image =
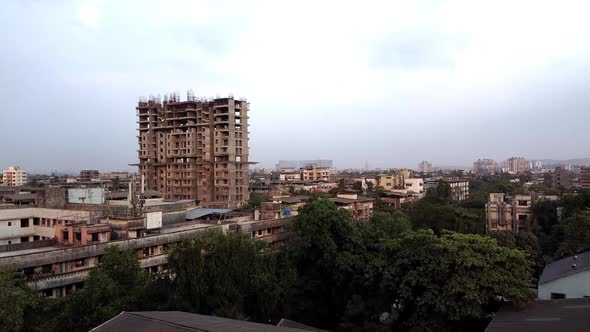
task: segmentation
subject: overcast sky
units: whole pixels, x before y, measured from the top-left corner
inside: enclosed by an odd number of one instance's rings
[[[82,168],[109,170],[133,169],[126,165],[137,162],[135,107],[138,97],[176,92],[186,97],[186,89],[194,89],[196,96],[236,95],[246,97],[251,104],[251,160],[260,161],[262,166],[272,166],[280,159],[333,159],[337,167],[387,167],[414,167],[423,159],[438,165],[470,165],[474,159],[487,157],[500,161],[512,156],[561,159],[590,156],[590,31],[590,1],[366,1],[99,1],[2,1],[0,12],[0,168],[18,164],[30,171],[77,171]]]

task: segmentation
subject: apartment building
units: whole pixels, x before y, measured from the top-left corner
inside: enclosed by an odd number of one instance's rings
[[[27,173],[18,166],[11,166],[2,172],[3,174],[2,180],[4,185],[9,186],[23,186],[27,184]]]
[[[418,164],[418,172],[425,173],[430,173],[433,171],[432,164],[427,161],[422,161],[422,162]]]
[[[512,157],[503,162],[504,163],[503,172],[507,173],[518,174],[527,172],[531,170],[531,165],[530,161],[525,159],[521,157]]]
[[[249,173],[248,122],[249,105],[246,101],[232,98],[198,99],[189,94],[186,101],[180,101],[177,95],[165,97],[163,102],[155,99],[141,100],[136,107],[138,117],[139,171],[145,177],[146,188],[162,192],[168,199],[198,199],[204,207],[238,207],[243,205],[248,198]]]
[[[353,219],[358,220],[370,219],[373,214],[373,203],[374,199],[365,197],[360,197],[356,194],[349,193],[343,193],[341,194],[337,194],[337,197],[331,199],[332,203],[333,201],[339,209],[350,211],[353,215]]]
[[[444,182],[448,183],[451,188],[451,199],[454,201],[461,201],[465,200],[469,198],[469,181],[464,179],[449,179]]]
[[[474,164],[474,173],[477,175],[492,175],[497,173],[498,171],[498,165],[496,161],[489,159],[479,159],[475,161],[474,160],[473,166]]]
[[[333,175],[332,169],[328,168],[319,167],[314,164],[313,165],[309,165],[301,170],[301,177],[303,181],[318,181],[320,180],[325,181],[329,181]]]
[[[82,182],[88,182],[95,181],[99,180],[100,176],[100,174],[98,170],[82,170],[80,171],[79,180]]]
[[[590,189],[590,167],[581,167],[580,170],[579,184],[582,188],[586,189]]]
[[[553,188],[557,188],[562,187],[568,189],[571,187],[571,182],[569,177],[569,173],[565,168],[561,167],[557,167],[552,174],[552,186]]]
[[[485,204],[486,216],[486,229],[489,231],[511,231],[517,234],[520,229],[524,227],[528,217],[532,215],[532,196],[528,195],[517,195],[513,197],[507,196],[503,193],[490,193],[489,202]]]

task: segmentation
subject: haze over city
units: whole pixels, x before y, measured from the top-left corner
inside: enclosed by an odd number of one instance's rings
[[[588,148],[590,112],[585,73],[590,69],[587,15],[590,5],[587,1],[497,1],[484,3],[471,1],[366,1],[353,4],[338,2],[278,2],[174,1],[161,2],[123,1],[17,1],[2,4],[0,38],[5,50],[0,55],[0,94],[4,103],[0,115],[0,168],[18,164],[34,173],[52,170],[71,171],[90,167],[102,170],[135,169],[127,164],[137,162],[136,104],[139,97],[177,92],[184,99],[189,88],[202,97],[231,94],[249,99],[250,105],[250,159],[270,168],[279,159],[332,159],[338,168],[364,167],[366,160],[370,167],[413,167],[423,159],[438,165],[469,165],[477,158],[490,158],[500,161],[512,156],[561,159],[590,157]]]

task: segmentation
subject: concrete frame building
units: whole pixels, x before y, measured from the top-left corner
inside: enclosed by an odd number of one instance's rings
[[[100,174],[98,170],[82,170],[80,171],[79,180],[82,182],[90,182],[94,180],[99,180],[100,176]]]
[[[249,177],[248,116],[249,104],[244,100],[239,100],[232,97],[209,99],[198,99],[189,94],[186,101],[180,101],[177,95],[173,95],[163,101],[152,99],[140,101],[137,106],[139,155],[139,171],[145,178],[146,189],[161,191],[168,199],[195,199],[200,201],[203,206],[212,207],[240,207],[248,200]]]
[[[552,186],[553,188],[557,188],[562,187],[568,189],[571,187],[571,182],[569,177],[569,173],[565,168],[561,167],[556,167],[553,173],[552,174]]]
[[[581,167],[580,170],[581,173],[579,179],[579,184],[582,188],[586,189],[590,189],[590,167]]]
[[[530,215],[532,215],[532,196],[528,195],[517,195],[514,197],[508,197],[503,193],[490,193],[489,202],[485,204],[486,216],[486,229],[489,231],[510,231],[517,233],[522,228]]]
[[[3,171],[3,176],[2,180],[4,185],[11,186],[22,186],[26,185],[27,181],[27,173],[18,166],[10,166],[9,168]]]

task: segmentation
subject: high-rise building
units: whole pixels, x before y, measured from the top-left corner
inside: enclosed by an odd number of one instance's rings
[[[180,101],[177,95],[165,97],[163,102],[156,99],[142,100],[137,104],[139,155],[139,172],[144,176],[146,189],[161,191],[167,199],[198,199],[203,206],[232,208],[242,206],[248,198],[249,175],[248,118],[249,105],[246,101],[232,98],[198,99],[189,94],[186,101]]]
[[[18,166],[10,166],[9,168],[3,171],[3,177],[2,182],[3,180],[4,185],[11,186],[21,186],[26,185],[27,181],[27,173]]]
[[[569,173],[565,168],[561,167],[557,167],[552,174],[552,187],[555,188],[563,187],[567,189],[571,188],[571,182],[569,178]]]
[[[581,170],[581,174],[579,178],[579,183],[581,187],[586,189],[590,189],[590,167],[581,167],[580,170]]]
[[[422,161],[422,162],[418,164],[418,172],[425,173],[431,173],[432,171],[432,164],[427,161]]]
[[[503,172],[516,174],[523,173],[527,172],[531,170],[531,166],[529,161],[521,157],[511,157],[504,162],[504,165]]]
[[[497,164],[494,160],[488,159],[479,159],[473,163],[474,167],[474,173],[478,175],[488,175],[497,173],[498,169],[498,165]]]

